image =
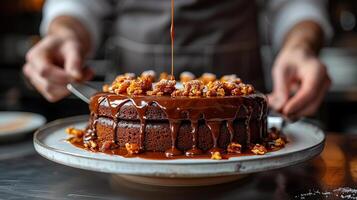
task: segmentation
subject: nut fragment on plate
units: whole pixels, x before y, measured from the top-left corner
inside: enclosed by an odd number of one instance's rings
[[[216,80],[216,75],[212,73],[203,73],[199,79],[201,81],[205,84],[209,84],[207,83],[212,82]]]
[[[195,97],[202,96],[203,94],[203,90],[205,86],[204,85],[201,81],[197,80],[193,80],[191,81],[190,81],[183,83],[184,87],[183,89],[179,89],[174,91],[171,96],[175,97],[178,96],[186,96]]]
[[[73,128],[75,127],[70,127],[66,129],[66,133],[68,133],[68,134],[73,136],[76,137],[80,138],[81,137],[84,135],[84,130]]]
[[[279,137],[279,138],[274,141],[274,146],[277,147],[284,147],[285,145],[285,140]]]
[[[125,143],[125,147],[128,153],[128,154],[132,155],[133,154],[138,154],[140,152],[140,148],[138,144],[134,143]]]
[[[148,70],[143,72],[142,73],[140,77],[142,78],[146,78],[150,80],[152,82],[154,82],[156,79],[156,72],[152,70]]]
[[[213,153],[212,152],[211,159],[216,160],[221,160],[222,158],[222,157],[219,151],[217,151]]]
[[[159,96],[166,95],[170,95],[174,92],[176,88],[175,89],[176,81],[174,80],[170,80],[162,79],[157,83],[156,83],[153,90],[146,93],[149,95],[155,95]]]
[[[212,81],[214,82],[210,82],[206,85],[207,87],[207,91],[205,92],[205,96],[210,97],[221,96],[225,96],[224,84],[220,81]]]
[[[92,140],[88,140],[90,141],[84,141],[84,147],[87,148],[91,149],[92,150],[96,150],[98,145],[97,144],[97,143]]]
[[[229,144],[227,148],[227,152],[230,153],[241,153],[242,146],[238,143],[235,143],[233,142]]]
[[[185,71],[181,73],[180,76],[180,80],[182,83],[190,81],[195,79],[195,75],[193,73],[186,71]]]
[[[132,95],[139,95],[146,94],[146,92],[152,89],[152,83],[149,78],[145,77],[140,77],[135,80],[132,80],[130,83],[129,87],[127,89],[127,94]]]
[[[259,155],[263,155],[267,153],[268,152],[266,148],[265,147],[265,146],[258,144],[256,144],[251,150],[254,154]]]

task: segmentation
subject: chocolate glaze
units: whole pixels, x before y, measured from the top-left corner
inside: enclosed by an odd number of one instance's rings
[[[181,123],[188,120],[191,124],[192,144],[191,149],[186,150],[185,155],[188,156],[200,155],[204,152],[197,147],[199,121],[204,120],[210,131],[213,143],[212,148],[207,152],[211,153],[217,151],[224,152],[224,150],[218,147],[217,142],[221,132],[221,127],[224,126],[228,129],[229,135],[229,142],[236,142],[234,136],[238,134],[234,132],[233,121],[238,118],[245,119],[246,144],[259,140],[265,135],[266,128],[267,106],[266,98],[262,93],[257,93],[245,96],[205,97],[194,98],[189,97],[151,96],[137,96],[129,97],[125,95],[119,95],[108,93],[98,93],[92,97],[90,105],[91,117],[90,125],[85,138],[90,134],[96,133],[96,124],[100,116],[108,117],[114,120],[113,128],[114,132],[113,139],[115,141],[117,131],[117,125],[120,120],[140,120],[139,144],[141,152],[145,152],[145,132],[147,121],[164,120],[168,120],[170,127],[171,143],[171,147],[165,151],[166,157],[180,156],[184,153],[177,148],[177,143],[178,131],[181,127]],[[259,128],[259,138],[252,138],[250,131],[250,123],[253,116],[255,120],[260,121]],[[124,115],[120,115],[123,106],[127,108],[134,107],[137,112]],[[157,118],[150,115],[150,112],[156,114]],[[159,114],[161,110],[165,114]]]

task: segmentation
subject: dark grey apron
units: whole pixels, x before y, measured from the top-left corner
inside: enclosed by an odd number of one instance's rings
[[[264,90],[263,72],[261,65],[257,25],[257,9],[255,1],[239,0],[228,0],[224,1],[212,0],[175,0],[175,7],[175,72],[176,76],[183,71],[191,71],[198,75],[204,72],[211,72],[217,74],[218,76],[235,73],[245,81],[251,83],[260,90]],[[118,63],[120,72],[134,72],[138,74],[144,70],[152,69],[158,72],[170,72],[171,60],[170,33],[171,5],[169,0],[123,0],[117,7],[117,20],[115,24],[115,37],[108,42],[117,49],[114,58]]]

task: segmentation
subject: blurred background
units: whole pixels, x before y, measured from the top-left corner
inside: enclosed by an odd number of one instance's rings
[[[0,56],[0,111],[12,110],[27,111],[43,114],[49,121],[63,117],[88,113],[87,104],[73,97],[69,97],[57,103],[49,103],[43,98],[27,83],[22,74],[22,68],[26,52],[40,39],[39,32],[39,27],[41,19],[41,11],[45,0],[1,0],[0,5],[0,47],[1,51]],[[353,0],[330,0],[328,4],[328,12],[330,21],[334,29],[334,36],[332,40],[321,52],[321,58],[327,66],[333,81],[333,85],[330,91],[326,97],[320,111],[314,119],[327,131],[338,132],[357,133],[357,13],[357,1]],[[94,68],[97,73],[96,80],[100,81],[104,80],[104,72],[115,66],[115,60],[109,61],[114,50],[110,43],[110,38],[105,37],[100,47],[93,60],[89,61],[88,65]],[[269,20],[264,11],[264,0],[259,1],[261,13],[260,17],[261,37],[263,42],[261,50],[264,62],[267,81],[267,85],[271,86],[270,69],[274,58],[274,54],[271,50],[266,29],[269,24]],[[110,16],[105,23],[110,23]]]

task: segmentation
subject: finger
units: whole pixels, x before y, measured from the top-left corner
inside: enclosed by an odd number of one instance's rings
[[[31,67],[29,64],[25,64],[24,68],[23,69],[24,74],[28,77],[30,82],[48,101],[53,102],[57,101],[67,95],[68,95],[68,92],[65,86],[66,85],[62,85],[55,83],[51,82],[48,80],[42,77],[31,69]]]
[[[283,110],[283,114],[288,115],[286,116],[292,115],[303,109],[309,104],[316,98],[316,92],[321,89],[320,88],[324,82],[321,77],[323,77],[317,72],[319,71],[312,71],[311,73],[302,75],[298,75],[301,77],[301,86],[294,96],[290,99],[288,101],[284,107]],[[309,66],[312,67],[318,67],[316,66]]]
[[[273,70],[273,89],[272,93],[268,95],[268,101],[270,106],[274,109],[278,111],[280,111],[288,99],[289,93],[289,88],[288,84],[289,82],[288,80],[289,76],[285,66],[282,66],[285,64],[277,62]]]
[[[309,105],[305,108],[298,112],[294,114],[294,117],[298,118],[304,116],[310,116],[314,114],[315,114],[324,98],[326,93],[328,90],[331,84],[331,83],[330,79],[326,79],[322,87],[319,91],[317,95]]]
[[[30,65],[32,70],[33,70],[42,77],[51,81],[51,82],[55,82],[60,84],[64,84],[70,82],[70,77],[65,73],[64,69],[60,67],[53,64],[53,60],[51,60],[51,56],[46,53],[47,52],[40,50],[38,50],[34,52],[33,53],[32,55],[33,57],[27,61]]]
[[[71,76],[72,78],[76,80],[80,80],[83,79],[83,63],[82,65],[83,60],[78,45],[77,45],[73,43],[67,43],[63,46],[62,51],[62,53],[64,57],[64,68],[67,74]]]

